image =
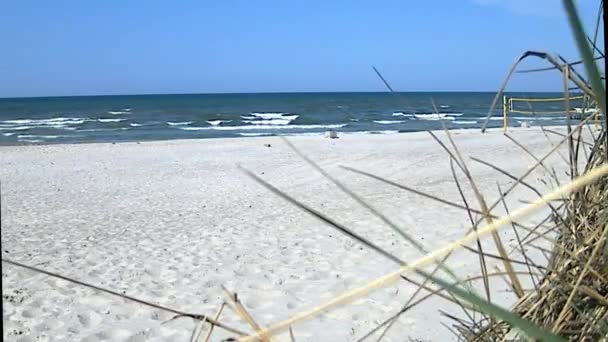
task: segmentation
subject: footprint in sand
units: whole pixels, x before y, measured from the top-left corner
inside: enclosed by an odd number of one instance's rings
[[[92,311],[88,312],[82,313],[78,315],[78,319],[80,323],[83,327],[88,328],[94,327],[100,324],[103,320],[101,316],[95,312]]]
[[[255,298],[247,298],[245,303],[245,307],[248,309],[255,309],[259,307],[260,306],[260,302]]]
[[[102,331],[96,334],[97,338],[98,338],[102,340],[121,340],[125,339],[131,335],[132,334],[128,331],[124,329],[120,329],[116,328],[117,329],[110,329]]]
[[[28,308],[30,309],[23,310],[21,314],[22,317],[27,318],[33,318],[39,316],[40,314],[39,310],[35,308]]]

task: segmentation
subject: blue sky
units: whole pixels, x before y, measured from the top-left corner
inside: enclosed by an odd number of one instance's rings
[[[3,1],[0,11],[0,97],[111,94],[326,91],[385,91],[384,87],[372,71],[371,65],[377,66],[397,91],[496,91],[512,62],[525,50],[533,49],[559,53],[569,60],[579,59],[560,0],[333,1],[329,0],[289,1],[41,1]],[[541,74],[516,76],[508,88],[519,91],[544,91],[561,90],[560,77],[555,71]],[[578,0],[577,4],[586,28],[592,31],[599,2],[595,0]],[[524,62],[523,67],[546,66],[542,61]]]

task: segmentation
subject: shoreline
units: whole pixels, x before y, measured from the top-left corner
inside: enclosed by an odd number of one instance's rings
[[[175,141],[190,143],[202,141],[240,141],[243,139],[264,139],[286,137],[284,138],[316,137],[328,140],[339,140],[342,138],[356,136],[392,136],[396,135],[425,134],[429,131],[434,132],[444,132],[444,129],[435,129],[431,130],[419,130],[392,132],[392,130],[388,130],[351,132],[343,132],[335,131],[339,134],[337,139],[324,138],[325,132],[298,133],[292,134],[269,135],[251,136],[225,137],[178,138],[141,140],[129,140],[101,141],[97,142],[93,141],[71,142],[67,143],[63,142],[53,143],[52,141],[41,143],[0,144],[0,149],[16,147],[34,147],[53,146],[76,145],[103,145],[165,143]],[[455,128],[447,129],[452,133],[472,132],[477,131],[482,137],[487,133],[502,133],[504,128],[487,128],[486,133],[482,133],[480,128]],[[537,129],[541,126],[533,126],[529,127],[509,127],[507,132],[513,132],[521,130],[532,130]],[[563,125],[547,126],[549,127],[564,128],[566,127]],[[375,133],[378,132],[386,132],[391,131],[391,133]]]

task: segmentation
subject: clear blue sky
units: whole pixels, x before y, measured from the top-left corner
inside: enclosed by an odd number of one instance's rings
[[[117,1],[44,1],[21,0],[1,2],[0,11],[0,97],[108,94],[311,91],[385,91],[370,67],[376,64],[397,91],[493,91],[497,89],[510,65],[521,52],[530,49],[558,52],[570,60],[579,59],[560,0],[504,0],[354,1],[313,0],[303,1]],[[516,76],[509,89],[525,91],[561,90],[560,77],[554,71],[532,76]],[[577,4],[587,29],[592,30],[599,1],[595,0],[579,0]],[[523,67],[546,66],[537,61],[524,63]]]

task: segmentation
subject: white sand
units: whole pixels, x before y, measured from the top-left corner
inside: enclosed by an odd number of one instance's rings
[[[2,183],[2,256],[183,311],[213,314],[222,301],[221,284],[236,292],[259,323],[265,326],[317,305],[353,287],[395,269],[397,265],[344,236],[259,186],[235,167],[239,163],[291,195],[341,222],[403,259],[412,260],[421,254],[306,164],[276,137],[130,143],[0,147],[0,179]],[[429,250],[462,236],[469,226],[466,213],[338,168],[339,164],[356,167],[446,199],[462,203],[451,175],[448,156],[426,132],[389,135],[343,135],[335,141],[318,136],[289,138],[299,148],[347,186],[397,222]],[[172,315],[49,277],[4,264],[2,272],[4,339],[30,341],[71,340],[188,341],[195,323],[186,318],[160,324]],[[403,282],[294,328],[297,341],[355,340],[400,308],[416,288]],[[474,156],[494,163],[519,176],[535,162],[496,130],[482,136],[478,130],[452,132],[464,156]],[[455,338],[439,321],[452,323],[437,312],[440,307],[462,318],[462,312],[442,299],[432,299],[404,314],[388,335],[387,340],[415,339],[441,341]],[[492,203],[497,198],[496,181],[505,189],[513,182],[492,170],[468,160],[480,188]],[[540,157],[552,148],[538,128],[511,130],[511,134]],[[451,256],[449,263],[462,276],[480,274],[477,255],[464,251]],[[500,277],[492,279],[494,301],[508,305],[514,298]],[[517,200],[537,198],[532,192],[520,186],[508,200],[511,209],[524,205]],[[229,309],[222,318],[225,323],[250,331]],[[537,180],[547,175],[540,168],[527,179],[544,191],[548,188]],[[507,245],[515,246],[510,227],[500,234]],[[564,162],[552,157],[547,165],[554,165],[563,178]],[[466,183],[469,204],[479,208]],[[213,340],[231,336],[217,329]],[[488,252],[497,253],[487,241]],[[446,141],[444,133],[436,133]]]

